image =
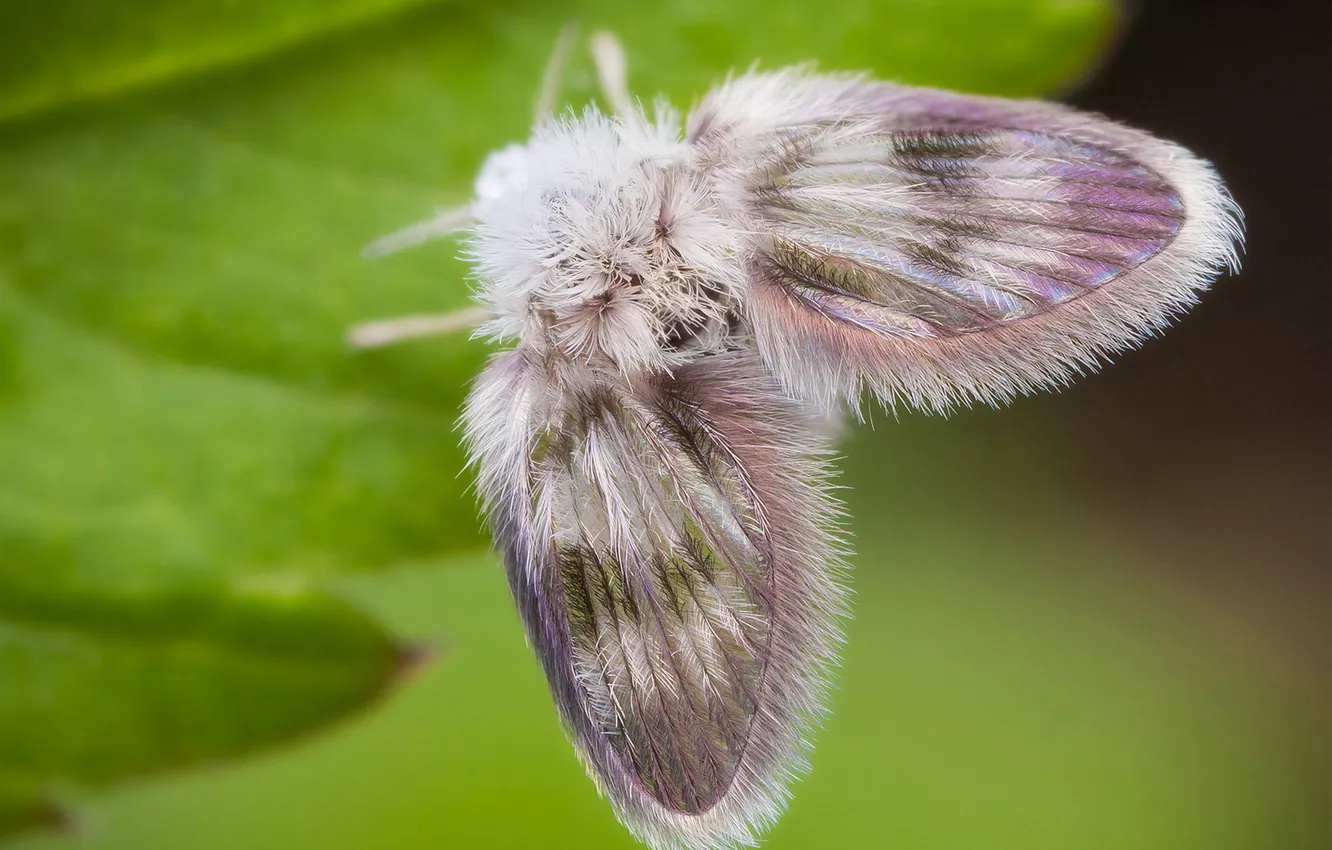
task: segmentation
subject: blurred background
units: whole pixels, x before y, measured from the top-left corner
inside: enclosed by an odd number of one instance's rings
[[[576,764],[477,520],[452,423],[484,347],[452,338],[353,355],[341,340],[353,321],[462,305],[467,273],[446,241],[371,264],[356,258],[366,240],[464,198],[485,152],[524,136],[540,70],[562,22],[615,29],[627,46],[633,90],[687,104],[730,68],[802,61],[977,92],[1057,97],[1182,143],[1216,163],[1248,217],[1245,272],[1220,283],[1178,327],[1068,390],[946,418],[880,415],[847,438],[842,463],[856,542],[855,610],[838,690],[809,775],[766,847],[920,850],[1315,850],[1330,847],[1329,408],[1329,25],[1327,4],[1293,0],[1112,3],[1107,0],[829,0],[816,4],[688,0],[663,3],[383,0],[5,0],[0,3],[0,846],[14,850],[262,850],[266,848],[634,848]],[[563,92],[576,105],[594,96],[591,65],[580,55]]]

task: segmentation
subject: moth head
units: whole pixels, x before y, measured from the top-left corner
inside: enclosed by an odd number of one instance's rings
[[[476,183],[476,226],[468,249],[481,281],[481,296],[498,316],[486,329],[499,340],[515,339],[540,351],[599,363],[624,371],[667,369],[723,347],[735,312],[740,281],[733,234],[716,210],[706,182],[692,165],[690,148],[680,140],[677,118],[669,110],[660,109],[654,122],[641,113],[615,119],[594,111],[539,127],[527,145],[505,148],[489,156]]]

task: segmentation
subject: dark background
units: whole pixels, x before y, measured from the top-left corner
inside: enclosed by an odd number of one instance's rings
[[[1329,529],[1332,525],[1328,331],[1332,266],[1332,135],[1329,131],[1332,85],[1329,4],[1315,0],[1182,0],[1139,3],[1118,48],[1088,84],[1068,97],[1071,102],[1176,141],[1213,161],[1246,214],[1247,236],[1241,275],[1222,278],[1194,312],[1169,331],[1172,342],[1131,354],[1093,380],[1078,382],[1054,402],[1042,401],[1049,415],[1069,421],[1104,449],[1079,456],[1091,495],[1104,500],[1103,508],[1135,523],[1167,545],[1192,550],[1177,561],[1196,574],[1200,593],[1224,593],[1316,653],[1329,654]]]

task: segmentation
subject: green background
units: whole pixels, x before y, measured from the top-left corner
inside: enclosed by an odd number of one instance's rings
[[[370,264],[356,258],[367,240],[465,197],[485,152],[524,136],[539,75],[561,23],[614,29],[627,44],[633,90],[687,104],[730,68],[807,61],[914,82],[1017,96],[1059,92],[1085,74],[1113,37],[1114,10],[1103,0],[853,0],[787,5],[758,2],[440,4],[413,0],[11,1],[0,7],[0,826],[19,849],[633,847],[575,763],[477,521],[453,425],[466,384],[486,353],[478,343],[446,338],[358,355],[344,348],[344,329],[358,320],[456,307],[466,300],[466,273],[446,241]],[[1324,749],[1312,747],[1328,704],[1306,657],[1170,568],[1180,556],[1100,509],[1075,469],[1090,447],[1057,416],[1058,397],[943,419],[884,415],[848,436],[842,465],[856,543],[855,610],[833,715],[771,847],[1286,850],[1314,845]],[[563,93],[575,105],[593,96],[592,68],[580,53]]]

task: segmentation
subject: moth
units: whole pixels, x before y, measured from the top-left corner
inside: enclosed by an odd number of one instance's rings
[[[997,405],[1041,388],[1062,385],[1167,327],[1226,268],[1237,272],[1241,214],[1211,166],[1180,147],[1099,117],[1052,104],[971,96],[798,68],[730,77],[682,117],[662,102],[648,115],[626,92],[624,53],[607,33],[592,38],[592,51],[611,114],[594,108],[552,119],[555,82],[570,50],[567,32],[551,59],[530,140],[492,153],[480,172],[472,203],[379,240],[367,253],[378,254],[460,230],[480,287],[473,312],[370,323],[353,331],[357,345],[375,345],[481,323],[477,333],[503,345],[474,383],[462,418],[486,514],[526,631],[547,677],[560,718],[592,780],[635,836],[657,850],[751,847],[777,818],[807,762],[812,734],[824,714],[848,605],[840,505],[831,488],[829,420],[863,398],[942,413],[973,402]]]

